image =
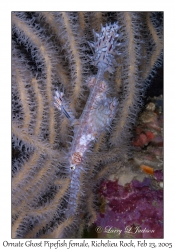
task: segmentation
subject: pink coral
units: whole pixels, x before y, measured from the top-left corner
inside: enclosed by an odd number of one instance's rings
[[[105,213],[100,213],[97,218],[96,225],[102,227],[103,231],[100,237],[108,237],[109,231],[105,229],[116,229],[121,230],[120,237],[149,238],[163,238],[163,193],[162,189],[154,190],[151,185],[151,181],[149,178],[145,178],[143,182],[140,182],[134,179],[130,184],[126,184],[124,187],[118,184],[118,181],[111,181],[103,182],[99,190],[100,196],[104,199],[106,203],[105,208]],[[113,233],[112,237],[117,237]]]
[[[137,147],[141,147],[141,148],[148,145],[149,143],[156,146],[161,147],[163,146],[163,136],[162,132],[163,124],[163,117],[162,112],[159,111],[154,102],[156,102],[155,97],[151,102],[147,104],[146,108],[142,113],[139,118],[138,124],[137,125],[135,129],[135,136],[133,139],[133,146]]]
[[[147,145],[151,140],[152,142],[153,137],[154,139],[154,134],[150,131],[145,131],[147,132],[142,132],[138,135],[137,136],[133,143],[134,146],[142,147]]]

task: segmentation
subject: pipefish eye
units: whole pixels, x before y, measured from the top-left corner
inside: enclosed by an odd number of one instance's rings
[[[71,165],[70,169],[73,171],[75,170],[75,165]]]

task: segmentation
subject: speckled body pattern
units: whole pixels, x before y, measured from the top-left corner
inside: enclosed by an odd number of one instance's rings
[[[116,103],[116,99],[108,99],[106,96],[107,85],[103,80],[98,80],[95,84],[94,88],[91,93],[83,113],[80,119],[80,124],[75,134],[71,149],[70,165],[72,170],[73,170],[77,167],[82,163],[83,157],[86,152],[95,140],[103,130],[110,125],[111,120],[115,111]]]
[[[91,59],[93,64],[99,69],[97,75],[88,79],[87,84],[90,90],[90,94],[88,100],[86,104],[83,112],[78,121],[79,125],[75,132],[71,147],[69,159],[69,167],[71,175],[71,188],[75,194],[69,196],[69,214],[68,216],[72,215],[75,211],[76,203],[76,195],[80,189],[78,184],[80,179],[81,171],[83,171],[83,162],[86,153],[90,148],[102,132],[110,128],[110,125],[114,116],[116,112],[117,103],[117,99],[113,98],[107,97],[108,89],[108,83],[104,79],[104,73],[108,71],[109,72],[113,72],[115,64],[115,60],[114,55],[118,53],[114,50],[116,45],[115,38],[119,36],[117,32],[120,27],[116,24],[106,26],[101,28],[101,34],[94,33],[95,38],[96,42],[89,44],[94,51],[94,55]],[[66,110],[66,106],[63,97],[63,93],[57,91],[55,97],[55,105],[66,117],[72,121],[75,121],[75,118],[70,115]]]

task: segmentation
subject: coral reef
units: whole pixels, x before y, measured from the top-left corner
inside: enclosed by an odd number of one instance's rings
[[[119,185],[117,181],[110,181],[103,182],[100,188],[100,196],[106,204],[105,207],[106,207],[104,212],[99,214],[95,225],[102,227],[103,231],[97,236],[100,238],[107,237],[116,238],[163,238],[163,189],[154,190],[152,187],[150,178],[145,178],[142,183],[137,180],[132,180],[132,182],[123,186]]]
[[[144,111],[141,114],[138,120],[137,125],[135,129],[135,135],[133,141],[134,149],[134,153],[133,158],[136,164],[139,165],[144,164],[142,165],[147,165],[151,167],[155,170],[162,169],[163,165],[163,103],[162,96],[158,97],[151,98],[151,102],[149,99]]]
[[[133,157],[130,161],[130,169],[121,168],[118,172],[110,176],[108,180],[103,181],[99,189],[99,196],[101,212],[98,215],[96,223],[97,228],[103,228],[98,234],[98,237],[113,238],[163,238],[163,156],[163,133],[163,116],[161,102],[162,104],[162,97],[154,97],[147,101],[149,101],[144,110],[140,115],[135,128],[135,135],[132,142],[134,146],[133,153]]]
[[[98,212],[97,191],[101,182],[105,180],[113,173],[120,172],[119,185],[132,182],[134,175],[130,166],[130,159],[134,159],[135,165],[147,164],[147,162],[138,163],[136,155],[132,156],[133,148],[139,148],[151,143],[152,135],[156,131],[147,132],[142,131],[137,133],[139,138],[135,139],[135,147],[130,143],[133,136],[133,127],[143,103],[144,93],[156,73],[157,68],[162,65],[163,49],[163,12],[158,12],[12,12],[12,19],[12,142],[13,146],[12,187],[12,238],[46,238],[81,237],[83,230],[94,223],[97,219]],[[99,34],[102,27],[110,26],[117,22],[120,28],[118,32],[117,51],[114,47],[114,56],[110,55],[111,62],[106,58],[109,64],[109,72],[105,72],[101,81],[106,83],[109,88],[107,92],[107,98],[114,100],[118,99],[118,104],[108,129],[101,131],[84,159],[82,170],[78,178],[78,182],[72,185],[73,178],[70,172],[69,160],[76,132],[80,127],[80,118],[84,111],[91,94],[91,84],[98,75],[98,61],[98,49],[92,51],[93,46],[100,48],[100,44],[91,45],[94,40],[93,30]],[[57,108],[53,105],[55,93],[64,93],[64,99],[68,109],[67,113],[75,117],[74,129],[69,120],[58,111],[60,103],[57,98]],[[74,204],[73,213],[68,213],[71,209],[72,200]],[[79,161],[80,157],[76,153],[75,162]],[[130,182],[124,178],[126,171]],[[159,136],[154,143],[161,143]],[[140,143],[141,132],[145,136]],[[131,188],[136,192],[137,188],[133,185]],[[144,172],[142,178],[137,180],[143,182]],[[87,124],[88,129],[92,124]],[[76,188],[76,194],[72,190]],[[94,58],[94,51],[97,55]]]

